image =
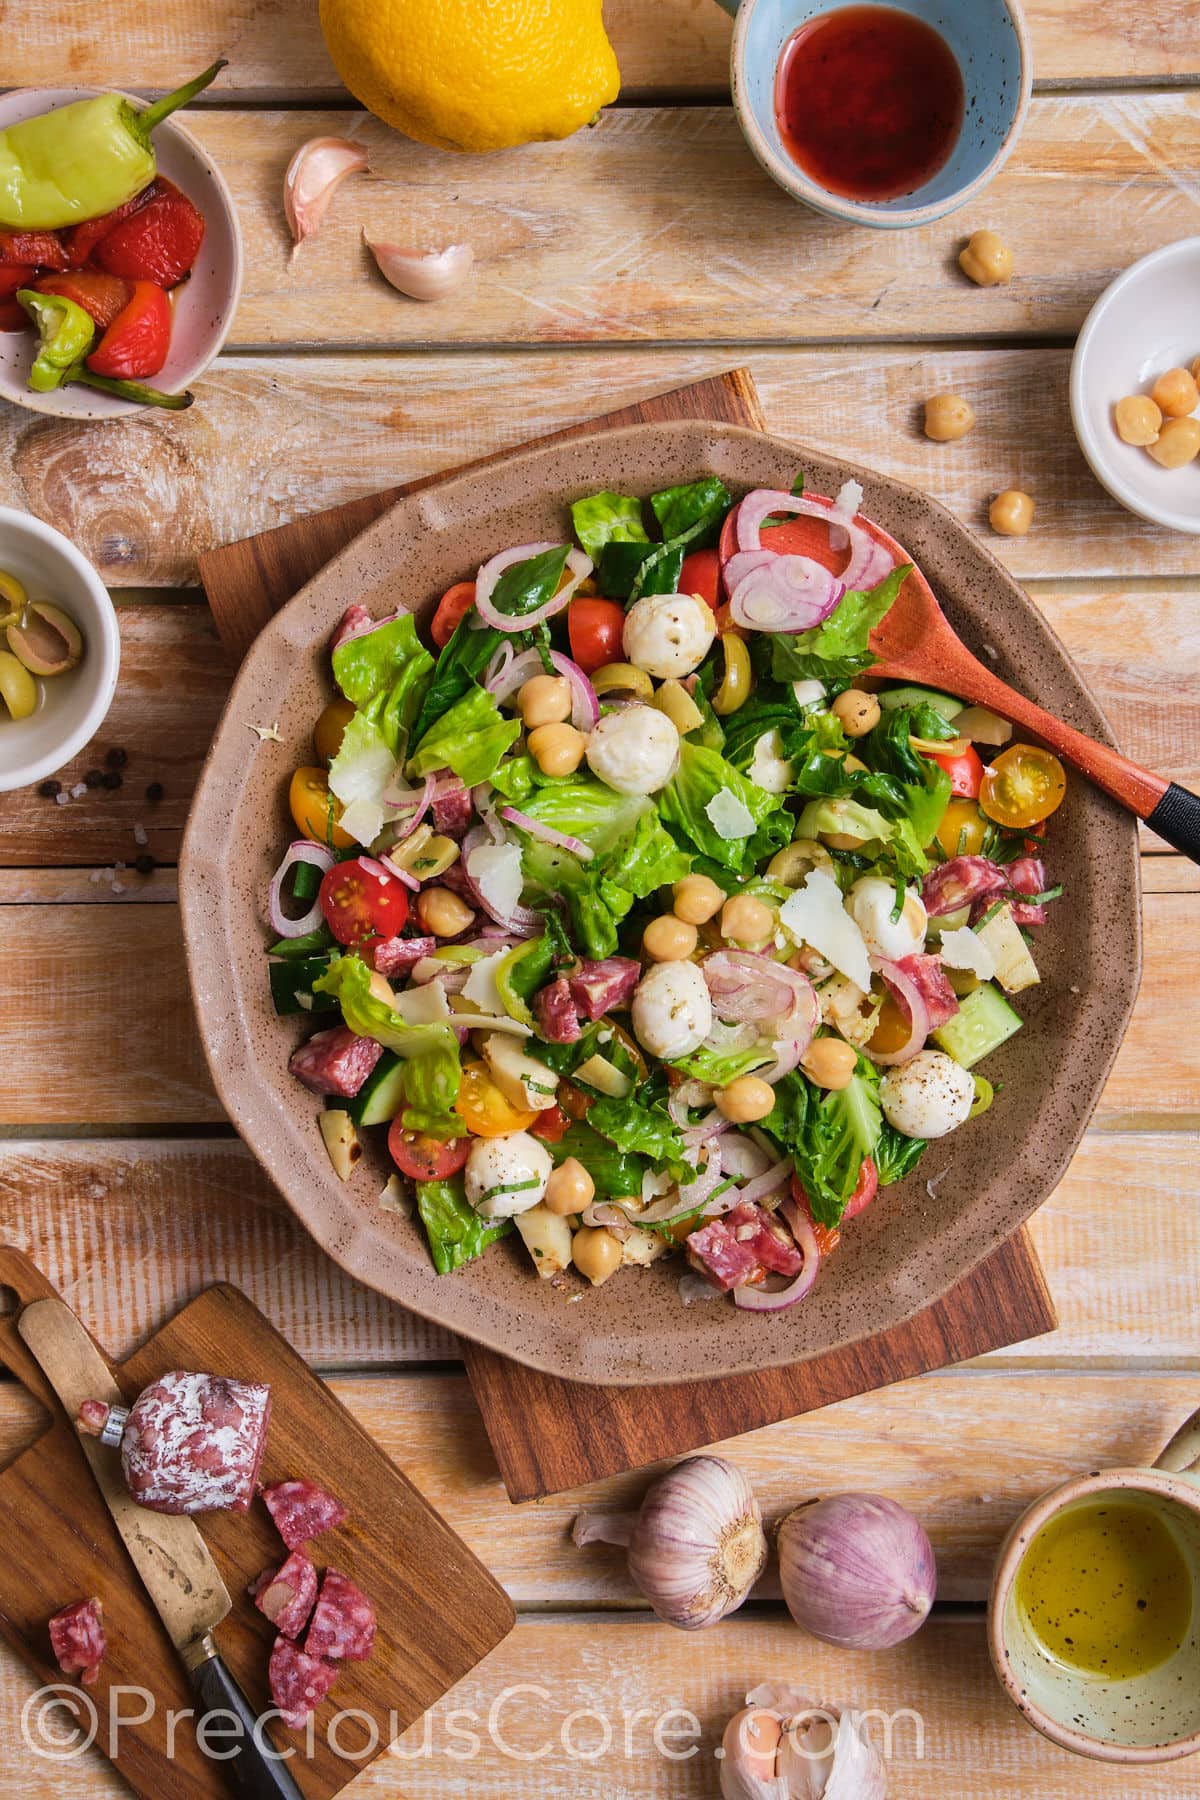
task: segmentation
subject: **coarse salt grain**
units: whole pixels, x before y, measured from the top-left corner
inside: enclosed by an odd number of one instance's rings
[[[61,790],[54,795],[55,804],[61,806],[67,804],[71,796],[66,790]]]
[[[84,796],[88,791],[86,783],[81,781],[73,785],[69,790],[71,798],[78,799]]]
[[[111,891],[116,895],[123,894],[126,890],[125,886],[118,881],[113,880],[111,884]]]
[[[135,843],[140,847],[146,846],[148,842],[148,835],[145,827],[140,821],[134,823],[133,832]]]

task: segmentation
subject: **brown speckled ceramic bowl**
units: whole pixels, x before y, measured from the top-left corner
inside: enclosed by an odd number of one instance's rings
[[[1050,830],[1052,872],[1069,890],[1038,940],[1043,985],[1020,998],[1026,1028],[988,1060],[987,1073],[1000,1091],[991,1112],[927,1152],[916,1175],[883,1191],[828,1263],[805,1302],[778,1315],[747,1314],[719,1301],[684,1308],[677,1295],[680,1259],[624,1271],[597,1290],[537,1281],[521,1244],[507,1241],[450,1277],[434,1274],[419,1224],[381,1209],[378,1198],[389,1171],[381,1132],[346,1185],[333,1174],[315,1123],[317,1105],[287,1072],[288,1055],[308,1027],[274,1015],[267,984],[265,903],[269,881],[290,835],[284,795],[293,767],[310,760],[312,723],[331,692],[328,640],[347,603],[360,600],[378,617],[402,602],[423,614],[446,587],[506,545],[566,535],[568,501],[603,487],[640,495],[714,471],[737,492],[760,486],[789,488],[799,467],[815,492],[834,493],[851,474],[865,480],[864,514],[893,532],[924,570],[957,629],[1003,676],[1079,728],[1112,742],[1107,724],[1057,640],[1019,586],[946,510],[906,486],[796,445],[734,427],[679,422],[607,432],[524,454],[404,499],[323,570],[264,630],[246,659],[221,722],[193,806],[179,872],[185,936],[199,1025],[217,1089],[233,1121],[318,1243],[344,1268],[415,1311],[519,1360],[572,1379],[631,1385],[717,1376],[794,1362],[892,1327],[941,1296],[1019,1226],[1055,1187],[1093,1111],[1132,1008],[1140,970],[1140,911],[1135,824],[1078,778]],[[277,721],[283,742],[259,741],[250,727]]]

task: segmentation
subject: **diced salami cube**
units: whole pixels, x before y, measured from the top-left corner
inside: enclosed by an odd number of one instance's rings
[[[63,1673],[69,1675],[79,1674],[84,1685],[94,1685],[106,1650],[106,1638],[102,1618],[102,1603],[97,1597],[92,1597],[74,1603],[55,1614],[47,1623],[54,1656]]]
[[[278,1636],[275,1641],[268,1664],[268,1678],[271,1697],[285,1724],[295,1729],[303,1728],[319,1703],[325,1698],[337,1677],[338,1665],[312,1657],[284,1636]]]
[[[568,979],[571,996],[580,1014],[590,1021],[597,1020],[606,1013],[628,1005],[642,973],[640,963],[631,959],[613,956],[599,961],[582,960],[579,970]]]
[[[432,815],[436,831],[457,841],[463,837],[471,821],[473,810],[471,792],[455,776],[442,776],[437,780],[432,797]]]
[[[762,1273],[762,1267],[755,1253],[753,1244],[740,1242],[723,1219],[717,1218],[690,1234],[686,1241],[687,1257],[693,1268],[722,1292],[727,1292]]]
[[[1014,894],[1035,895],[1046,890],[1048,883],[1045,865],[1041,859],[1033,857],[1023,857],[1013,862],[1008,868],[1009,883]],[[1017,926],[1031,926],[1046,923],[1047,911],[1045,904],[1033,905],[1021,900],[1014,899],[1011,904],[1012,917]]]
[[[750,1253],[761,1269],[789,1276],[798,1274],[803,1265],[803,1258],[792,1239],[764,1208],[752,1201],[741,1203],[723,1216],[723,1223],[741,1247]]]
[[[365,1661],[371,1655],[376,1629],[374,1608],[355,1583],[335,1569],[326,1568],[322,1582],[320,1593],[304,1645],[306,1654],[331,1660]]]
[[[298,1549],[323,1533],[342,1525],[348,1513],[342,1502],[309,1480],[297,1479],[276,1484],[263,1490],[263,1500],[285,1544],[292,1550]]]
[[[317,1597],[318,1577],[314,1564],[300,1551],[292,1551],[280,1569],[264,1571],[250,1591],[257,1607],[282,1635],[293,1640],[299,1637],[308,1621]]]
[[[439,945],[435,937],[388,938],[371,940],[363,949],[376,971],[388,978],[408,973],[419,959],[432,955]]]
[[[542,987],[533,997],[532,1007],[540,1034],[548,1043],[571,1043],[581,1038],[581,1028],[575,1005],[567,979],[562,976]]]
[[[372,1039],[358,1036],[343,1025],[320,1032],[294,1052],[289,1063],[290,1072],[315,1095],[351,1098],[356,1095],[382,1055],[382,1046]]]

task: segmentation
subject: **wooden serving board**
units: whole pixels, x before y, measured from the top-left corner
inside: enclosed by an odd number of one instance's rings
[[[507,1636],[516,1617],[502,1588],[282,1337],[237,1289],[221,1284],[203,1292],[115,1370],[114,1379],[128,1398],[173,1367],[269,1382],[273,1403],[262,1481],[309,1475],[344,1500],[350,1512],[346,1525],[315,1540],[308,1551],[318,1568],[333,1564],[356,1581],[375,1603],[379,1627],[370,1661],[346,1664],[308,1734],[270,1725],[279,1749],[295,1746],[288,1765],[307,1800],[329,1800]],[[0,1631],[42,1681],[95,1704],[96,1738],[135,1793],[152,1800],[229,1800],[222,1763],[202,1754],[186,1714],[171,1733],[168,1714],[194,1705],[192,1691],[93,1481],[74,1429],[17,1332],[15,1311],[0,1319],[0,1359],[50,1412],[51,1424],[0,1473],[0,1538],[6,1546],[0,1582]],[[245,1595],[248,1583],[287,1554],[264,1507],[256,1501],[247,1514],[214,1513],[196,1520],[233,1598],[233,1609],[214,1634],[227,1662],[258,1713],[270,1708],[266,1666],[275,1631]],[[102,1599],[109,1648],[97,1685],[82,1691],[61,1675],[50,1654],[46,1620],[63,1605],[93,1594]],[[0,1245],[0,1280],[24,1305],[55,1293],[43,1273],[18,1250]],[[110,1704],[125,1721],[146,1709],[141,1690],[153,1698],[153,1717],[110,1731]],[[46,1734],[70,1735],[60,1712]]]
[[[944,1298],[896,1329],[831,1354],[782,1368],[704,1383],[628,1389],[595,1387],[547,1376],[471,1343],[462,1345],[468,1373],[510,1498],[519,1502],[595,1481],[1053,1330],[1058,1320],[1028,1233],[1021,1229]],[[402,496],[464,470],[460,467],[314,515],[202,555],[199,570],[222,641],[238,661],[275,612],[350,540]],[[604,428],[687,418],[766,428],[749,371],[738,369],[606,414],[520,447],[524,449]],[[465,466],[476,469],[511,453],[506,451]]]

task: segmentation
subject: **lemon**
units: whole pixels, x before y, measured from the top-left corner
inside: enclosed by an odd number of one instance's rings
[[[349,91],[376,116],[410,137],[438,147],[477,152],[570,135],[618,96],[619,70],[602,22],[601,0],[331,0],[320,0],[320,20],[332,61]]]

